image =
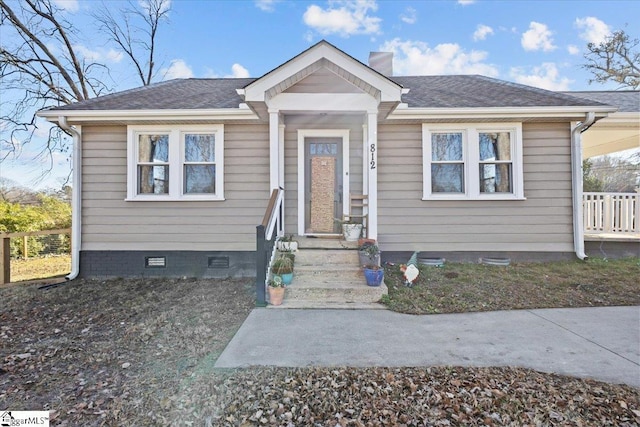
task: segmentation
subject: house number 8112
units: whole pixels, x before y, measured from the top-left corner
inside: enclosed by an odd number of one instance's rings
[[[375,169],[376,167],[375,154],[376,150],[376,146],[375,144],[371,144],[370,148],[371,156],[370,165],[370,169]]]

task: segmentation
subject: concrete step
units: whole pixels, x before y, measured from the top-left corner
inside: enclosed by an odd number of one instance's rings
[[[267,308],[272,309],[324,309],[347,310],[386,310],[387,308],[382,304],[374,302],[373,303],[367,302],[338,302],[316,301],[290,300],[286,300],[279,306],[268,305]]]
[[[336,266],[344,266],[344,265],[357,267],[359,262],[357,251],[347,250],[309,250],[303,249],[295,252],[295,268],[304,267],[317,267],[323,270],[328,268],[332,268]]]
[[[285,301],[289,302],[293,301],[323,303],[374,303],[379,302],[383,295],[387,295],[387,289],[385,285],[377,287],[369,287],[365,284],[360,287],[339,287],[335,286],[317,287],[297,287],[294,283],[287,288],[285,295]]]

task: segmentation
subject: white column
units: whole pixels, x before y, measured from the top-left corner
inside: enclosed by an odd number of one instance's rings
[[[369,207],[368,214],[367,237],[371,239],[377,239],[378,232],[377,185],[378,157],[377,153],[378,149],[377,138],[377,111],[367,113],[367,158],[363,160],[368,164],[368,203]]]
[[[280,144],[279,114],[279,110],[269,110],[269,120],[270,164],[270,192],[274,189],[278,188],[280,175],[280,157],[279,152]]]
[[[284,143],[285,125],[283,124],[279,124],[279,177],[278,182],[280,187],[285,188],[285,157],[284,159],[285,153]]]

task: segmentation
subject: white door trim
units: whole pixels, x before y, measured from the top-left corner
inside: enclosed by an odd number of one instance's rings
[[[310,137],[340,137],[342,140],[342,157],[343,205],[343,214],[348,214],[349,181],[349,129],[298,129],[298,136],[298,212],[298,235],[302,236],[305,235],[305,178],[306,174],[305,167],[305,138]]]

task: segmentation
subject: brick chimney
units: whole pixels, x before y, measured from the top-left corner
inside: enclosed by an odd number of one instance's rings
[[[369,59],[369,66],[385,76],[390,77],[393,75],[393,52],[370,52]]]

